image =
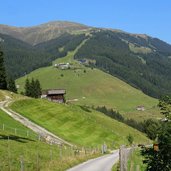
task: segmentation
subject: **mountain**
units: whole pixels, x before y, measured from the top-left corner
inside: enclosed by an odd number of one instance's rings
[[[62,35],[57,38],[59,39],[54,39],[43,44],[40,44],[36,46],[33,46],[27,43],[20,40],[7,35],[1,34],[0,32],[0,44],[2,49],[4,53],[5,62],[7,70],[8,75],[17,78],[26,74],[40,67],[51,65],[52,61],[60,57],[62,57],[66,55],[69,50],[72,50],[76,48],[81,42],[85,37],[84,35],[72,35],[67,33]],[[62,52],[59,48],[63,48]]]
[[[34,27],[22,28],[11,27],[2,25],[0,27],[0,32],[6,33],[12,40],[9,39],[1,42],[4,44],[4,49],[7,49],[5,53],[6,65],[9,72],[16,77],[22,76],[22,75],[40,67],[51,65],[52,61],[58,58],[66,56],[68,52],[77,48],[81,42],[86,41],[73,56],[76,60],[88,59],[89,63],[89,67],[95,67],[121,79],[135,87],[142,90],[144,93],[157,98],[165,94],[171,95],[171,45],[159,39],[150,37],[151,36],[140,34],[132,34],[118,30],[94,28],[75,23],[67,22],[51,22]],[[0,40],[3,40],[3,36],[8,36],[1,33]],[[41,40],[36,38],[36,36],[40,36]],[[15,36],[22,40],[14,39]],[[10,53],[11,49],[15,49]],[[23,66],[23,70],[19,68]],[[9,42],[6,45],[5,42]],[[35,55],[36,52],[39,55]],[[16,51],[16,49],[21,49]]]
[[[151,37],[146,35],[138,35],[101,29],[102,30],[96,30],[92,33],[92,37],[87,41],[85,45],[80,48],[73,58],[78,59],[88,59],[96,61],[92,65],[109,73],[120,78],[133,86],[140,89],[144,92],[154,97],[158,97],[164,94],[171,94],[171,57],[171,45],[168,44],[156,38]]]
[[[54,39],[58,37],[64,33],[70,33],[78,31],[83,31],[89,29],[89,27],[84,25],[72,22],[58,21],[53,21],[55,22],[50,22],[36,26],[30,27],[18,27],[3,25],[1,23],[0,28],[0,33],[9,35],[13,37],[26,42],[32,45],[35,45],[39,43],[44,42],[49,40]]]

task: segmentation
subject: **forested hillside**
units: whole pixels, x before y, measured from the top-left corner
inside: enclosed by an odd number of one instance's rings
[[[58,39],[54,39],[47,42],[46,43],[35,46],[30,45],[24,42],[7,35],[0,34],[0,44],[4,53],[4,56],[7,70],[8,74],[9,75],[15,78],[17,78],[26,74],[38,68],[45,66],[51,65],[53,60],[57,59],[57,58],[65,56],[69,50],[73,50],[74,49],[84,40],[85,36],[83,35],[73,35],[67,34],[61,35]]]
[[[171,52],[171,45],[168,44],[158,39],[154,39],[145,35],[133,35],[122,32],[114,32],[107,30],[99,30],[94,32],[92,37],[87,41],[85,45],[80,48],[75,56],[76,59],[82,59],[87,58],[96,60],[94,66],[106,71],[107,72],[122,79],[135,87],[140,88],[144,92],[154,97],[158,97],[162,94],[171,94],[171,58],[170,60]]]

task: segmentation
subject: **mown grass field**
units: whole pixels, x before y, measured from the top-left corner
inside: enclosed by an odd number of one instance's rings
[[[38,140],[38,136],[29,129],[25,127],[16,121],[0,110],[0,170],[2,171],[13,170],[11,171],[20,170],[22,166],[24,170],[30,171],[37,170],[41,170],[48,171],[46,170],[55,171],[63,171],[70,167],[86,160],[93,157],[97,156],[99,154],[95,154],[79,155],[75,155],[74,150],[67,146],[50,145]],[[4,131],[2,125],[2,124],[4,124]],[[25,134],[29,131],[29,135]],[[14,130],[17,129],[17,132]]]
[[[115,148],[118,148],[120,144],[128,144],[126,137],[130,134],[134,137],[135,143],[149,142],[145,135],[134,129],[124,124],[110,118],[103,114],[86,108],[73,105],[69,105],[59,104],[53,103],[46,100],[26,99],[28,100],[22,100],[14,102],[11,106],[12,109],[21,114],[27,117],[38,124],[44,127],[55,134],[72,143],[81,146],[88,146],[86,147],[102,145],[104,142],[110,146],[115,146]]]
[[[150,118],[160,118],[159,110],[156,107],[158,100],[150,97],[142,93],[141,91],[134,88],[122,81],[117,78],[112,76],[97,69],[92,69],[83,67],[78,69],[72,70],[61,70],[51,66],[52,67],[47,67],[38,69],[28,75],[17,80],[16,82],[20,87],[20,91],[24,91],[23,87],[25,83],[26,78],[34,78],[39,79],[43,89],[57,88],[61,88],[66,89],[66,99],[73,100],[75,104],[93,106],[105,106],[117,110],[125,116],[129,118],[140,119],[140,120]],[[136,107],[140,105],[145,106],[146,111],[142,112],[137,112]]]

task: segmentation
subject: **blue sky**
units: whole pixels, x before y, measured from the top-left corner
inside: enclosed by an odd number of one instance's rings
[[[129,32],[134,33],[144,33],[152,36],[157,37],[171,44],[171,0],[0,0],[0,24],[4,24],[16,26],[31,26],[36,25],[50,21],[59,20],[73,21],[91,26],[100,27],[119,29]]]

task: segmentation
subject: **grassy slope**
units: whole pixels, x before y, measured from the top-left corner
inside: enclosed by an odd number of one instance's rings
[[[75,104],[87,105],[92,106],[92,105],[96,106],[100,105],[101,106],[106,106],[118,110],[122,113],[128,113],[130,114],[125,116],[130,117],[143,119],[151,117],[153,118],[160,117],[159,113],[156,108],[154,108],[157,104],[157,100],[146,95],[122,81],[117,78],[112,76],[97,69],[84,68],[84,67],[74,70],[60,70],[55,68],[51,66],[52,67],[47,67],[36,70],[28,75],[29,78],[38,78],[40,81],[43,89],[54,88],[63,88],[67,90],[66,99],[79,99]],[[26,77],[23,77],[17,80],[17,85],[18,83],[23,91],[23,86],[25,82]],[[144,105],[147,110],[143,112],[137,112],[135,107],[139,105]],[[86,70],[86,73],[83,71]],[[63,74],[63,77],[60,75]]]
[[[70,168],[72,166],[84,161],[88,159],[89,158],[94,157],[97,155],[92,155],[74,156],[74,150],[73,150],[68,147],[62,147],[62,149],[55,145],[49,145],[43,142],[37,140],[37,135],[35,134],[29,129],[25,127],[18,122],[14,120],[2,111],[0,109],[0,170],[4,171],[7,170],[20,170],[20,159],[23,158],[24,164],[24,170],[43,170],[48,171],[46,170],[56,171],[60,170],[61,171],[66,170],[66,168]],[[5,126],[5,130],[3,132],[2,128],[2,124],[6,125]],[[29,135],[27,138],[26,133],[28,131],[29,131]],[[17,130],[17,134],[15,134],[15,127]],[[8,139],[9,136],[9,141]],[[62,154],[62,159],[61,157]]]
[[[129,133],[133,135],[136,143],[143,142],[148,140],[143,134],[129,127],[122,123],[116,121],[102,114],[95,111],[86,111],[88,110],[74,105],[66,105],[49,102],[45,100],[35,100],[28,100],[17,101],[10,107],[14,110],[29,118],[35,122],[41,125],[57,135],[64,138],[66,140],[78,145],[90,146],[94,146],[99,145],[105,142],[109,145],[115,143],[115,147],[117,147],[121,144],[127,144],[126,138]]]
[[[23,99],[29,98],[28,97],[18,94],[16,94],[6,90],[1,90],[0,88],[0,102],[6,99],[5,95],[6,96],[7,96],[14,100]]]
[[[16,121],[8,115],[6,114],[1,110],[0,111],[0,127],[2,130],[2,124],[4,124],[5,128],[5,130],[10,131],[14,133],[15,131],[14,132],[15,127],[18,131],[22,131],[19,133],[23,135],[25,134],[25,136],[27,131],[31,132],[30,133],[30,134],[35,135],[31,130],[22,125],[18,122]]]

